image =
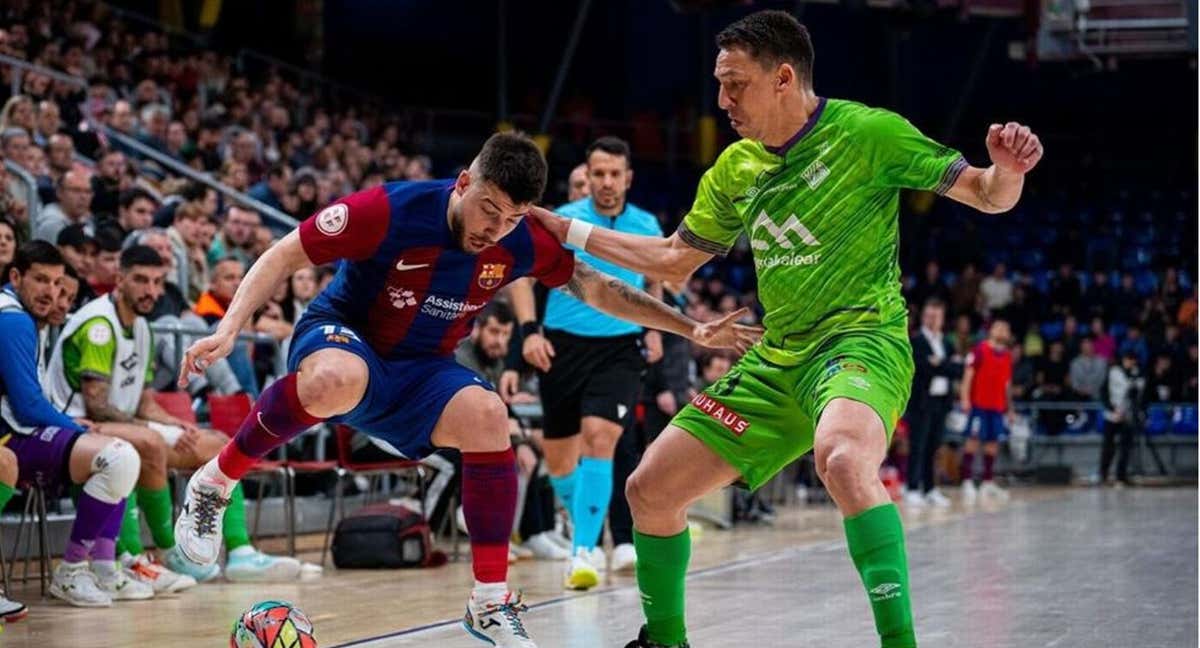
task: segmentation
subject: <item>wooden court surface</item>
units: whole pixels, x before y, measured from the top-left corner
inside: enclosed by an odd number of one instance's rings
[[[905,512],[918,632],[922,646],[1173,646],[1196,645],[1196,489],[1140,489],[1121,491],[1093,489],[1018,490],[1010,502]],[[289,584],[203,584],[182,594],[87,611],[39,599],[35,584],[14,588],[13,596],[31,605],[31,616],[0,633],[0,646],[103,648],[118,646],[225,646],[235,616],[256,601],[275,597],[295,602],[312,618],[321,647],[478,646],[458,627],[472,575],[465,561],[430,570],[341,571],[328,568],[321,580]],[[873,644],[869,609],[843,545],[840,518],[831,506],[783,508],[774,526],[738,527],[731,531],[705,530],[694,543],[688,610],[694,646],[868,646]],[[541,647],[622,647],[636,632],[640,618],[633,576],[615,576],[586,595],[561,591],[561,563],[521,561],[511,569],[510,581],[534,605],[525,622]],[[302,546],[319,548],[320,537],[307,537]],[[316,561],[318,552],[304,551],[300,557]],[[1120,632],[1139,641],[1124,644]]]

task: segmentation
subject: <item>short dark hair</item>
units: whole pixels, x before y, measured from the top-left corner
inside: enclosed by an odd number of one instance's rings
[[[140,199],[150,201],[156,208],[160,202],[152,194],[144,189],[135,186],[120,193],[118,200],[119,207],[123,209],[128,209],[136,201]]]
[[[547,163],[541,151],[530,137],[518,133],[497,133],[488,138],[476,159],[476,163],[481,180],[493,183],[500,189],[516,204],[535,203],[541,199],[547,182]]]
[[[618,156],[625,158],[628,166],[631,161],[631,149],[628,143],[624,140],[615,136],[603,136],[596,140],[587,147],[585,154],[585,161],[590,160],[590,156],[597,150],[602,151],[611,155]]]
[[[923,308],[937,308],[946,309],[946,303],[941,299],[937,297],[929,297],[923,304]]]
[[[159,253],[151,247],[139,244],[129,247],[122,252],[120,259],[120,267],[122,271],[126,272],[137,266],[160,267],[164,267],[165,263]]]
[[[192,181],[185,184],[179,194],[184,200],[190,202],[203,200],[211,189],[208,185],[197,181]]]
[[[122,234],[111,227],[102,227],[97,230],[94,238],[98,251],[105,252],[117,252],[121,250],[123,239]]]
[[[19,272],[23,274],[28,271],[33,264],[54,265],[61,266],[66,265],[60,251],[55,246],[44,240],[36,239],[24,243],[18,247],[9,268],[15,268]]]
[[[281,162],[276,162],[269,167],[267,171],[267,177],[277,179],[281,179],[286,177],[289,169],[287,165]]]
[[[764,10],[749,15],[728,26],[717,35],[716,42],[720,49],[742,49],[763,65],[791,64],[805,82],[812,84],[814,53],[808,29],[789,13],[777,10]]]
[[[64,275],[78,281],[80,280],[80,275],[71,264],[64,263]]]
[[[489,318],[496,320],[496,322],[502,325],[507,325],[515,322],[515,317],[512,310],[507,303],[493,301],[484,309],[479,318],[480,323],[486,323]]]

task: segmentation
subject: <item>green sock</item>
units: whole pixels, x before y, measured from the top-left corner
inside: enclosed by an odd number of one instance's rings
[[[169,487],[164,487],[160,489],[149,489],[140,487],[136,489],[138,500],[156,547],[161,550],[167,550],[175,546],[172,516],[173,512],[171,492]]]
[[[134,556],[141,555],[145,551],[141,538],[141,529],[138,512],[137,501],[137,488],[127,496],[124,515],[118,536],[117,549],[117,555],[128,553]]]
[[[690,532],[685,528],[681,533],[668,537],[646,536],[634,529],[633,538],[637,556],[636,575],[641,596],[643,609],[647,622],[647,631],[649,640],[668,646],[680,644],[686,641],[685,613],[685,579],[691,551]]]
[[[5,483],[0,482],[0,511],[3,511],[6,504],[10,501],[14,494],[15,490],[13,486]]]
[[[917,644],[913,626],[907,561],[902,524],[896,504],[888,503],[871,508],[844,520],[849,552],[867,590],[882,648],[915,648]]]
[[[242,485],[240,483],[235,486],[230,496],[230,503],[225,512],[223,520],[223,535],[227,551],[232,551],[239,547],[251,544],[246,522],[245,504]]]

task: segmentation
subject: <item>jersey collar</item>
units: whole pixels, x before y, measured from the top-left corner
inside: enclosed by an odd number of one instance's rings
[[[818,97],[818,103],[816,108],[812,113],[804,125],[786,142],[781,146],[777,147],[763,146],[767,151],[780,157],[786,157],[787,153],[806,135],[814,128],[821,116],[826,105],[826,98],[822,97]]]

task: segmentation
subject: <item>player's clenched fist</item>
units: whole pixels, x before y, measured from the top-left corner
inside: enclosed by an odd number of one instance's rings
[[[190,374],[201,374],[214,362],[228,355],[232,351],[237,335],[228,335],[219,332],[196,341],[188,348],[181,364],[178,384],[179,388],[186,388]]]
[[[1043,147],[1038,137],[1028,127],[1015,122],[1009,122],[1005,124],[992,124],[989,128],[986,140],[986,145],[992,162],[1003,171],[1022,174],[1030,172],[1043,156]]]

